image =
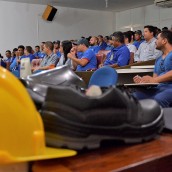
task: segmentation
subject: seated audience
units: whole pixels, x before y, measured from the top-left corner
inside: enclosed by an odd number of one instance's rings
[[[96,55],[100,50],[100,46],[98,44],[98,38],[94,36],[92,38],[91,36],[90,42],[89,40],[90,44],[89,50],[90,48]]]
[[[74,66],[78,66],[77,67],[76,71],[85,71],[90,69],[94,69],[97,68],[97,61],[95,53],[90,49],[87,47],[89,47],[89,43],[87,39],[80,39],[77,43],[77,50],[78,52],[82,52],[83,53],[81,58],[78,59],[76,56],[77,51],[73,51],[68,54],[68,58],[70,58],[73,62]]]
[[[142,34],[141,30],[137,30],[137,32],[136,30],[134,36],[135,42],[134,40],[133,45],[135,45],[137,49],[138,49],[141,43],[144,42],[144,39],[142,39]]]
[[[137,50],[135,46],[136,45],[131,44],[131,40],[132,36],[129,32],[125,32],[123,33],[124,35],[124,41],[130,52],[130,59],[129,64],[133,64],[134,62],[134,54],[135,54]]]
[[[77,41],[76,41],[72,43],[72,47],[75,49],[72,49],[76,51],[76,57],[79,59],[81,59],[83,55],[83,52],[81,52],[77,51]]]
[[[12,52],[12,58],[11,62],[12,64],[15,58],[16,58],[16,54],[18,51],[17,47],[16,49],[15,47]]]
[[[105,43],[102,35],[98,35],[98,44],[100,48],[100,50],[105,50],[107,46],[106,41]]]
[[[10,50],[7,50],[5,54],[7,56],[2,60],[6,63],[10,62],[8,63],[10,63],[12,59],[11,52]]]
[[[41,52],[39,54],[39,58],[43,59],[46,55],[44,52],[44,48],[45,42],[41,42],[40,49],[41,47]]]
[[[35,69],[31,69],[33,70],[33,73],[38,73],[42,71],[47,70],[54,68],[55,68],[58,58],[56,54],[53,53],[54,46],[52,42],[48,41],[46,42],[45,42],[44,46],[43,50],[44,48],[44,52],[46,55],[43,59],[39,67]]]
[[[41,47],[37,45],[36,47],[35,45],[35,53],[34,54],[35,58],[39,59],[41,55],[40,48]]]
[[[130,53],[128,48],[127,47],[124,43],[124,36],[122,32],[114,32],[112,37],[111,35],[111,43],[113,44],[114,48],[107,54],[106,58],[103,63],[98,66],[100,67],[105,66],[118,67],[124,66],[129,64],[130,57]]]
[[[64,41],[60,43],[60,50],[61,56],[59,62],[57,64],[57,68],[58,66],[67,65],[72,68],[72,63],[71,58],[70,60],[67,56],[69,52],[70,54],[70,52],[72,48],[72,43],[69,41]]]
[[[53,42],[54,46],[54,51],[53,51],[57,56],[59,59],[61,57],[60,48],[60,41],[58,40]]]
[[[18,51],[16,53],[16,57],[13,61],[10,66],[10,70],[16,77],[20,77],[20,62],[22,58],[25,58],[24,51],[25,47],[23,45],[19,45],[21,46],[18,46]]]
[[[6,69],[10,70],[10,65],[12,61],[11,51],[9,50],[7,50],[5,54],[6,56],[3,60],[6,65]]]
[[[137,89],[134,95],[137,99],[147,99],[147,98],[156,100],[162,107],[168,107],[172,106],[172,58],[172,32],[167,30],[166,30],[164,31],[158,35],[156,43],[156,48],[162,51],[163,53],[163,55],[158,58],[155,63],[155,65],[153,77],[149,76],[145,76],[141,77],[137,75],[137,76],[134,77],[134,82],[137,83],[159,83],[158,87],[148,88]]]
[[[25,58],[29,58],[30,60],[31,63],[34,58],[35,60],[35,57],[32,53],[32,47],[30,46],[26,46],[24,51],[25,57]]]
[[[110,41],[110,37],[109,36],[105,36],[103,39],[105,43],[106,41],[107,47],[104,49],[108,51],[113,49],[113,46],[111,45],[109,39]]]
[[[155,35],[156,34],[155,29],[153,26],[149,26],[149,25],[144,27],[144,37],[145,41],[140,44],[139,48],[135,54],[134,60],[136,61],[134,62],[139,62],[146,61],[154,59],[156,59],[162,55],[162,52],[156,49],[156,45],[155,44],[156,40]]]
[[[131,35],[131,42],[129,43],[133,44],[135,40],[134,41],[135,37],[135,32],[130,30],[128,31]]]
[[[161,29],[160,29],[157,27],[155,27],[155,38],[157,38],[158,34],[161,33]]]

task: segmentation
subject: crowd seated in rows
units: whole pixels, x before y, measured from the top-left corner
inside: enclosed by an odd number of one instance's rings
[[[145,61],[148,61],[152,59],[156,59],[161,56],[162,52],[156,49],[156,38],[160,30],[152,26],[144,26],[144,38],[140,29],[135,32],[131,31],[123,32],[116,32],[112,35],[103,37],[102,35],[95,36],[91,36],[88,38],[83,37],[84,43],[80,44],[76,41],[72,40],[62,41],[57,40],[53,42],[48,41],[51,45],[51,52],[47,54],[47,47],[44,45],[48,42],[41,42],[41,46],[35,46],[35,52],[31,46],[20,46],[11,53],[9,49],[6,52],[6,57],[1,59],[1,65],[11,71],[15,76],[20,77],[20,63],[22,58],[29,58],[32,65],[32,69],[33,73],[35,73],[54,68],[57,66],[66,65],[70,66],[73,70],[80,71],[86,71],[95,70],[101,67],[106,65],[117,68],[119,67],[122,68],[126,66],[131,65]],[[49,59],[53,59],[52,61]]]

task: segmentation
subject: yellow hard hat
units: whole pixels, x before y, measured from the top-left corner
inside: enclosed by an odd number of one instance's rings
[[[28,161],[37,160],[56,158],[63,157],[72,156],[76,154],[76,152],[72,150],[60,149],[51,148],[45,147],[45,143],[43,123],[39,113],[37,111],[29,95],[24,87],[16,77],[4,68],[0,67],[0,96],[1,94],[0,103],[0,164]]]

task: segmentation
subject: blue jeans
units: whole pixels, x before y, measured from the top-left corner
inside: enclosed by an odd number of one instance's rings
[[[137,88],[135,92],[134,91],[133,96],[140,100],[143,99],[153,99],[157,101],[163,108],[168,107],[172,107],[172,85],[171,83],[169,84],[160,84],[159,86],[152,88]]]

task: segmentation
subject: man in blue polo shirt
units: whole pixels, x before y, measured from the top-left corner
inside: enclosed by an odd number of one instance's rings
[[[100,50],[105,50],[107,46],[106,42],[104,40],[102,35],[98,35],[98,39]]]
[[[45,42],[41,42],[40,48],[41,46],[41,51],[38,56],[39,58],[43,59],[46,55],[44,52],[44,48]]]
[[[23,45],[19,45],[18,47],[18,51],[16,53],[16,57],[13,61],[10,66],[10,70],[15,76],[19,78],[20,76],[20,62],[22,58],[25,58],[24,51],[25,47]]]
[[[98,66],[100,67],[105,66],[118,67],[124,66],[129,64],[130,57],[130,53],[128,48],[127,47],[124,43],[124,36],[122,32],[114,32],[112,36],[111,37],[111,41],[114,47],[107,55],[106,58],[103,63]]]
[[[77,51],[79,52],[83,52],[82,56],[79,60],[76,56],[76,52],[71,52],[68,54],[68,58],[70,58],[73,62],[74,63],[78,66],[77,67],[76,71],[86,71],[90,69],[94,69],[97,68],[97,61],[95,53],[90,49],[87,47],[89,47],[89,43],[87,39],[83,38],[81,39],[77,42]]]
[[[158,35],[156,43],[156,49],[163,51],[163,55],[157,59],[155,63],[155,67],[153,77],[151,76],[145,76],[141,77],[137,75],[137,76],[134,77],[134,82],[137,83],[158,83],[160,84],[156,87],[150,88],[137,88],[133,95],[138,99],[153,99],[157,101],[162,107],[172,107],[172,59],[172,32],[167,30],[163,31]]]
[[[24,51],[25,55],[25,58],[29,58],[30,60],[31,63],[34,58],[35,60],[35,57],[32,53],[33,51],[31,46],[26,46]]]
[[[91,37],[90,41],[90,45],[89,49],[91,49],[96,55],[100,50],[100,46],[98,44],[98,38],[94,36],[92,37]]]
[[[38,58],[41,56],[40,48],[41,47],[37,45],[36,47],[35,45],[35,53],[34,54],[35,58],[39,59]]]

